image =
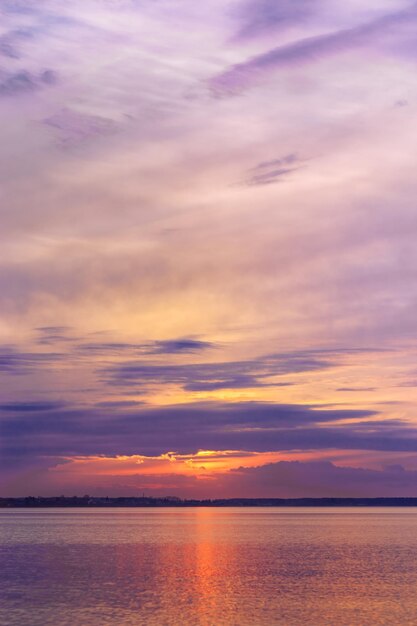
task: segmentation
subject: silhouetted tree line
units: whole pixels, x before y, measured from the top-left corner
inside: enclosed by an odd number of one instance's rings
[[[36,508],[59,507],[417,507],[417,497],[337,498],[297,498],[293,499],[271,498],[242,498],[220,499],[181,499],[173,496],[161,497],[93,497],[86,495],[81,497],[77,496],[35,497],[31,496],[18,498],[0,498],[0,508]]]

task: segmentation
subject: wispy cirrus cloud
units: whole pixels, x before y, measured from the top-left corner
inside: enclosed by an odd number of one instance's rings
[[[312,373],[324,371],[343,366],[347,358],[373,354],[384,350],[370,347],[357,348],[351,347],[320,348],[261,355],[256,358],[226,361],[202,361],[202,357],[206,352],[221,348],[221,344],[192,337],[138,342],[114,341],[89,341],[91,336],[81,336],[68,326],[48,326],[35,328],[35,345],[39,349],[25,350],[16,345],[2,346],[0,350],[0,372],[14,376],[48,373],[61,364],[69,371],[76,371],[81,365],[103,393],[113,390],[123,394],[129,388],[135,388],[138,393],[147,392],[156,386],[177,385],[187,392],[210,392],[225,389],[275,388],[290,386],[295,383],[287,378],[293,374]],[[181,357],[188,357],[186,362],[181,362]]]
[[[199,353],[215,347],[215,343],[193,338],[185,337],[182,338],[150,341],[141,343],[135,343],[111,341],[93,342],[88,341],[78,342],[75,348],[78,353],[90,354],[113,355],[127,355],[131,354],[154,355],[174,355]]]
[[[59,362],[63,362],[68,358],[66,354],[62,352],[29,352],[20,350],[13,347],[3,347],[0,352],[0,372],[4,374],[19,375],[28,374],[42,367],[51,367]]]
[[[320,4],[320,0],[281,0],[278,2],[275,0],[245,0],[238,5],[235,13],[242,23],[235,38],[237,40],[243,40],[250,39],[265,35],[265,34],[286,28],[295,24],[303,24],[309,20],[319,8]]]
[[[21,56],[20,45],[26,41],[31,39],[31,32],[22,28],[20,29],[12,30],[4,34],[0,38],[0,55],[10,59],[18,60]]]
[[[64,147],[70,147],[96,137],[110,135],[118,131],[119,125],[115,120],[101,116],[84,113],[66,108],[45,119],[43,123],[47,127],[51,128],[56,134],[58,144]]]
[[[50,345],[56,343],[64,342],[73,341],[73,337],[71,335],[72,328],[69,326],[46,326],[42,327],[38,327],[34,329],[36,334],[37,334],[36,341],[37,344],[41,344]]]
[[[376,391],[376,387],[340,387],[336,389],[336,391],[343,392],[351,392],[355,393],[356,392],[371,392]]]
[[[174,364],[147,362],[143,360],[122,362],[105,367],[99,372],[109,385],[122,386],[137,386],[157,384],[174,384],[182,386],[185,391],[213,391],[223,389],[236,389],[275,386],[275,387],[291,385],[289,381],[276,381],[275,377],[326,370],[342,364],[344,356],[372,352],[373,348],[334,348],[287,352],[265,355],[252,359],[238,361]]]
[[[407,28],[417,20],[417,6],[414,2],[410,7],[386,15],[366,23],[334,32],[311,36],[277,47],[255,56],[241,63],[237,63],[219,74],[208,81],[208,85],[214,96],[224,96],[237,94],[249,87],[263,77],[277,70],[294,66],[298,66],[353,49],[377,44],[380,37],[392,34],[401,35],[401,28]]]
[[[120,362],[120,367],[130,358],[141,355],[145,369],[147,359],[153,356],[176,356],[200,354],[216,347],[216,343],[190,337],[139,342],[113,341],[91,341],[91,336],[79,336],[71,326],[46,326],[35,328],[34,350],[26,350],[17,345],[6,345],[0,346],[0,372],[12,375],[30,374],[36,371],[49,370],[59,363],[65,363],[68,368],[76,367],[77,362],[82,361],[94,372],[97,366],[96,357],[103,357],[110,359],[117,358]],[[58,350],[51,350],[53,346],[58,346]],[[164,378],[161,372],[160,380]]]
[[[250,187],[253,186],[261,186],[275,183],[287,178],[291,174],[295,172],[302,167],[304,160],[299,158],[296,154],[289,154],[279,158],[261,162],[248,171],[248,175],[244,182],[244,184]]]
[[[334,363],[317,355],[287,354],[267,356],[254,360],[206,363],[172,364],[149,363],[142,361],[121,363],[103,369],[102,374],[109,385],[124,386],[136,386],[158,384],[174,384],[182,386],[185,391],[211,391],[223,389],[234,389],[271,386],[279,386],[284,383],[277,381],[272,381],[272,377],[304,372],[315,371],[331,367]],[[284,385],[290,384],[286,381]]]

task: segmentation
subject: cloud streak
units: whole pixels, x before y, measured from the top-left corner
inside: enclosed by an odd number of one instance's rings
[[[172,451],[183,454],[195,453],[199,450],[243,450],[255,452],[340,449],[409,452],[417,452],[417,430],[401,420],[379,420],[376,413],[368,410],[348,409],[252,402],[227,403],[211,402],[162,407],[141,406],[128,404],[111,406],[101,403],[95,408],[47,405],[43,409],[36,403],[13,406],[9,404],[4,406],[5,415],[1,418],[2,448],[5,462],[14,456],[27,458],[29,465],[32,458],[102,455],[135,455],[156,456]]]
[[[274,0],[247,0],[239,5],[237,13],[243,23],[235,39],[241,41],[263,36],[268,33],[283,29],[296,24],[302,24],[309,20],[317,10],[321,3],[316,0],[281,0],[279,3]]]
[[[197,363],[185,365],[179,365],[155,364],[143,362],[126,362],[122,364],[111,366],[103,370],[103,375],[110,385],[118,385],[125,386],[157,383],[162,384],[178,384],[188,391],[203,391],[223,389],[272,386],[281,384],[276,381],[271,381],[272,377],[304,372],[310,372],[328,368],[332,366],[332,361],[324,359],[321,354],[282,354],[261,357],[257,360],[224,362],[220,363]]]
[[[181,385],[186,391],[205,391],[223,389],[276,386],[292,384],[288,381],[277,381],[272,379],[277,377],[308,372],[317,372],[337,366],[340,359],[349,354],[360,354],[368,351],[372,353],[372,349],[352,349],[336,348],[334,349],[321,349],[264,355],[256,359],[239,361],[179,364],[164,364],[141,361],[127,361],[104,368],[102,372],[105,381],[111,385],[129,386],[133,385],[138,386],[156,383],[161,384],[174,384]]]
[[[417,5],[413,3],[411,7],[384,16],[364,24],[350,28],[342,29],[338,31],[310,37],[277,47],[253,57],[246,61],[232,66],[211,79],[208,84],[214,95],[219,96],[236,95],[272,72],[294,66],[298,66],[358,48],[365,47],[377,42],[378,37],[388,34],[415,21],[417,17]]]
[[[296,154],[289,154],[281,158],[262,162],[250,170],[244,184],[250,187],[255,186],[261,186],[275,183],[287,178],[291,174],[297,171],[301,166],[303,162]]]

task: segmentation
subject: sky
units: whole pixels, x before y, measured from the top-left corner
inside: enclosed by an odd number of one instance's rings
[[[417,3],[403,0],[210,0],[1,0],[0,19],[0,496],[49,495],[140,495],[198,497],[417,496],[417,211],[416,145],[417,119]]]

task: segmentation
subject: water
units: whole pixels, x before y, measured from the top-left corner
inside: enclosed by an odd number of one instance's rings
[[[0,510],[0,624],[10,626],[122,626],[133,625],[200,626],[345,625],[417,625],[417,509],[312,509],[181,508],[177,509],[83,509]]]

